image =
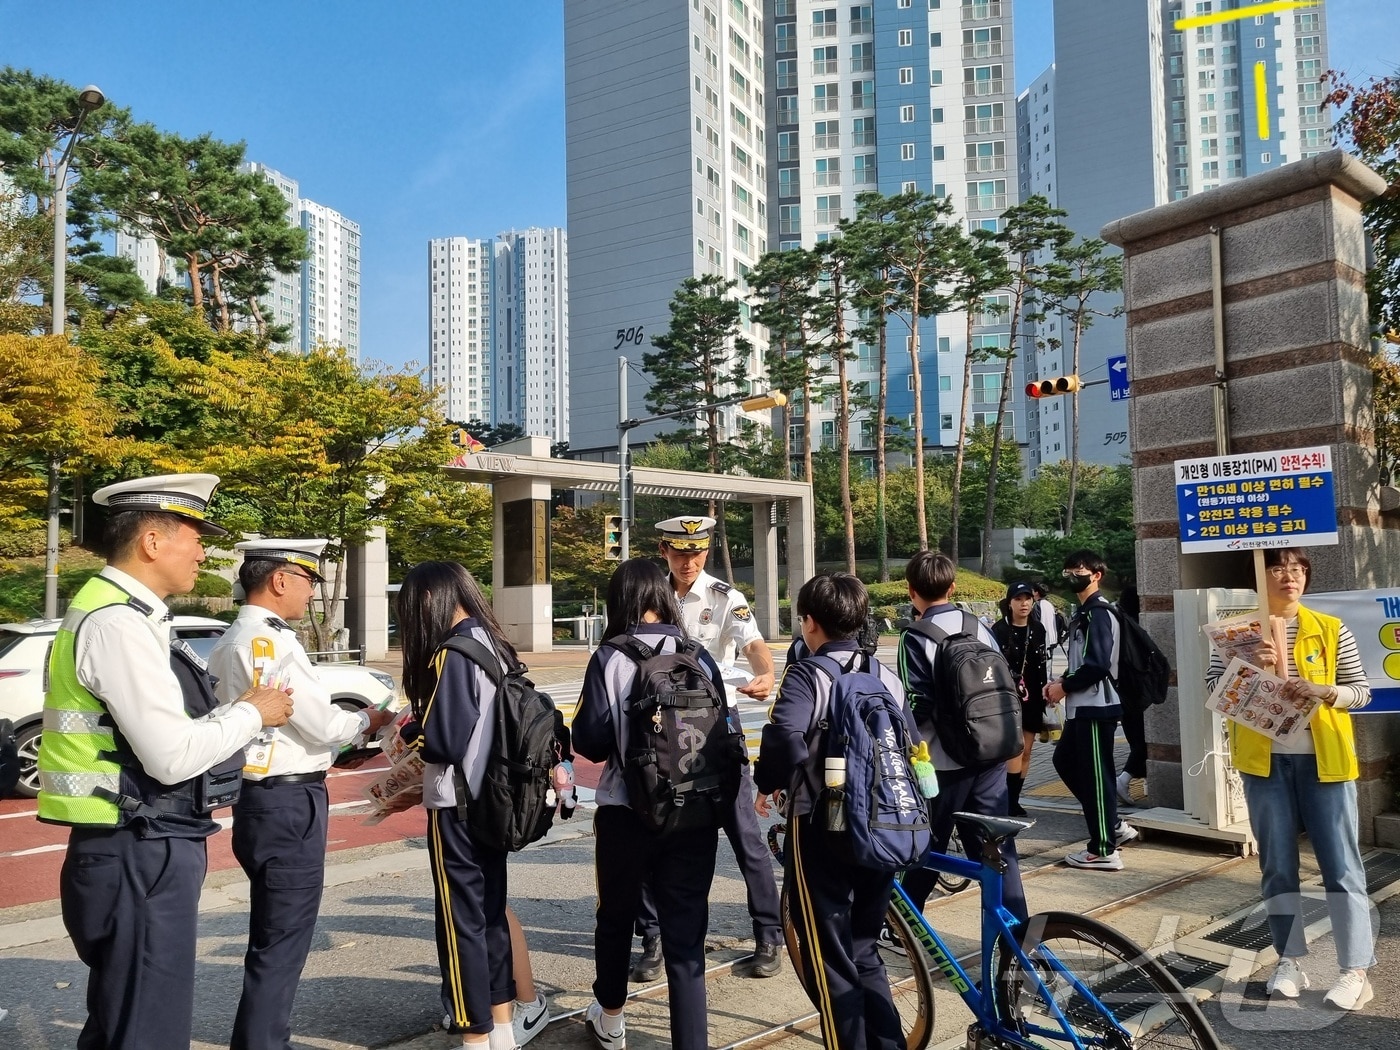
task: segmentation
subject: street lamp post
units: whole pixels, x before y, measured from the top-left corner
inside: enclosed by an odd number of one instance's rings
[[[55,172],[54,199],[54,248],[51,332],[56,336],[65,335],[66,297],[67,210],[67,183],[68,167],[86,117],[104,103],[105,97],[98,87],[89,85],[78,94],[79,113]],[[61,459],[55,450],[50,456],[48,466],[47,540],[46,545],[44,616],[55,619],[58,613],[58,572],[60,493],[59,488]]]
[[[713,409],[738,405],[747,413],[780,407],[786,404],[786,396],[779,391],[756,395],[740,395],[709,404],[700,404],[642,418],[628,417],[627,382],[627,357],[619,357],[619,390],[618,455],[619,469],[620,559],[625,560],[630,557],[630,525],[634,507],[632,470],[630,461],[629,438],[631,430],[656,422],[690,416]]]

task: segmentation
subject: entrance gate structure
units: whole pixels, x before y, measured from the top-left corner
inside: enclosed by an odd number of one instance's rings
[[[486,452],[464,453],[443,469],[451,479],[491,485],[493,492],[493,608],[511,643],[522,652],[549,652],[553,646],[553,608],[549,542],[551,498],[555,489],[616,494],[620,484],[616,463],[550,458],[550,439],[535,436],[504,443]],[[766,639],[779,638],[777,504],[786,503],[788,595],[793,595],[815,572],[814,510],[812,487],[804,482],[641,467],[632,468],[633,494],[753,504],[756,620]]]

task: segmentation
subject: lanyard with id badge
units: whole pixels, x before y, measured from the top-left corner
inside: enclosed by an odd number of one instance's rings
[[[285,669],[276,668],[274,644],[270,638],[256,636],[251,643],[251,651],[253,672],[252,685],[254,689],[264,686],[275,689],[284,689],[290,676]],[[273,751],[277,737],[276,728],[266,727],[247,745],[244,772],[253,775],[265,775],[270,771]]]

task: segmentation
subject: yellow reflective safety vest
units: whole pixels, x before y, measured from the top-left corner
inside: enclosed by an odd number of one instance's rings
[[[1335,680],[1341,624],[1338,618],[1308,609],[1300,605],[1298,609],[1298,623],[1293,652],[1294,669],[1298,677],[1317,684],[1336,685]],[[1321,704],[1315,711],[1310,723],[1320,782],[1339,782],[1357,779],[1359,772],[1351,716],[1347,710]],[[1239,772],[1265,777],[1270,774],[1272,747],[1270,738],[1231,720],[1229,729],[1232,763]]]
[[[147,775],[118,732],[104,703],[78,681],[75,645],[79,629],[90,614],[115,605],[131,605],[135,613],[146,614],[151,610],[112,581],[100,576],[90,579],[73,600],[54,641],[49,660],[49,680],[38,759],[39,780],[38,819],[45,822],[90,827],[119,827],[140,816],[158,833],[201,838],[218,827],[204,817],[207,801],[220,806],[233,800],[211,800],[203,782],[210,774],[175,785],[164,785]],[[180,684],[187,715],[198,718],[218,704],[206,675],[172,651],[171,666]],[[241,751],[217,768],[242,765]]]

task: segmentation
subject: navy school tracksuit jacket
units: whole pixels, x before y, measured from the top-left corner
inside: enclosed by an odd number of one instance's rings
[[[1111,605],[1101,593],[1097,592],[1082,604],[1070,623],[1068,648],[1069,672],[1061,681],[1066,693],[1066,720],[1078,718],[1083,719],[1120,720],[1121,706],[1117,691],[1109,679],[1117,677],[1119,657],[1119,625]]]

